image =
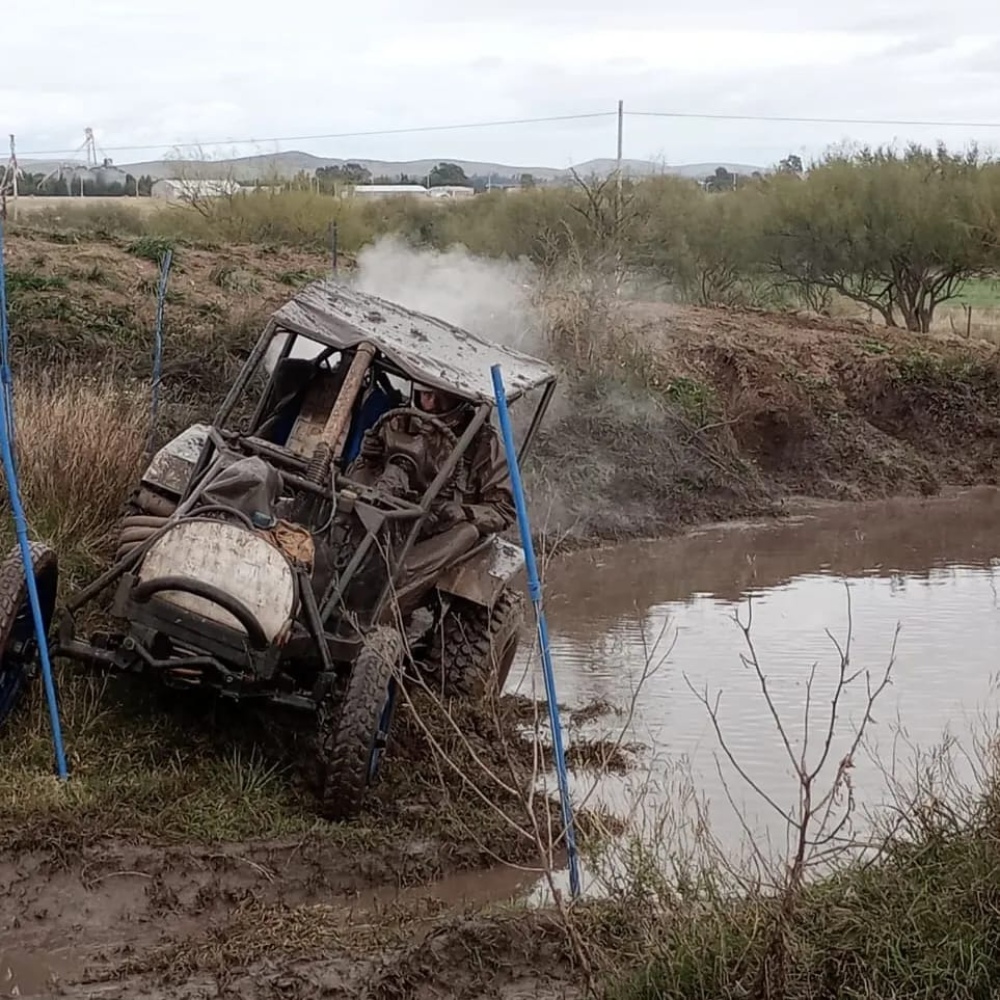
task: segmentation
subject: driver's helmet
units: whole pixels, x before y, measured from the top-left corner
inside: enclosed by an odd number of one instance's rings
[[[438,418],[447,424],[451,425],[459,421],[468,414],[469,407],[467,402],[455,394],[433,387],[421,385],[415,385],[414,390],[414,403],[417,408]]]

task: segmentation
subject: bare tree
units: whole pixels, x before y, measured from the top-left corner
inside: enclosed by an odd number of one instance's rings
[[[799,785],[796,806],[785,807],[739,762],[722,730],[719,712],[721,693],[714,697],[696,690],[686,678],[689,687],[708,712],[723,754],[744,782],[785,825],[788,832],[788,854],[780,870],[775,870],[772,862],[758,846],[741,809],[736,806],[719,766],[719,772],[734,810],[749,837],[759,872],[769,873],[775,904],[751,995],[778,998],[787,992],[791,935],[809,873],[829,869],[838,859],[852,854],[854,841],[848,834],[856,806],[850,773],[857,753],[872,719],[872,712],[877,699],[888,686],[895,659],[897,629],[886,670],[873,678],[869,671],[851,667],[853,622],[849,588],[847,588],[848,620],[846,640],[842,645],[827,631],[839,661],[824,725],[816,734],[811,725],[817,666],[812,666],[806,686],[801,749],[795,749],[786,723],[781,717],[752,638],[752,598],[746,624],[734,615],[748,649],[741,662],[754,674],[777,736]],[[843,749],[835,749],[841,708],[848,689],[860,679],[864,685],[864,705],[861,719]],[[822,772],[832,762],[833,775],[821,784]],[[818,754],[811,760],[814,736],[819,742]]]

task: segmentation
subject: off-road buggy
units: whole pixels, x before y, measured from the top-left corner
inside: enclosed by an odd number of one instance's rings
[[[347,818],[356,812],[381,763],[401,682],[414,667],[448,696],[475,696],[491,685],[502,687],[514,658],[524,613],[524,598],[512,582],[524,564],[521,548],[494,534],[449,557],[433,578],[408,578],[404,562],[441,499],[458,494],[472,445],[494,413],[490,366],[500,363],[510,402],[538,389],[538,402],[519,449],[527,451],[555,388],[555,373],[544,363],[433,318],[327,280],[308,285],[273,314],[211,423],[191,426],[154,455],[126,506],[113,566],[75,595],[56,617],[57,555],[36,542],[32,554],[46,623],[58,619],[50,651],[91,667],[151,675],[170,686],[213,690],[233,699],[256,699],[309,713],[313,737],[307,772],[327,818]],[[23,569],[15,550],[0,569],[0,723],[34,671],[36,657]],[[472,420],[459,435],[439,419],[411,404],[416,386],[442,390],[472,404]],[[388,422],[393,424],[394,453],[383,455],[385,473],[366,485],[345,474],[365,441],[371,442]],[[81,641],[74,621],[82,607],[103,597],[117,628]],[[431,442],[445,458],[431,479],[418,475],[414,455]]]

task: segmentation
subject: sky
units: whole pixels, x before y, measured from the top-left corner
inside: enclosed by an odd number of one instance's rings
[[[82,143],[84,126],[93,126],[100,150],[120,164],[158,158],[180,145],[198,143],[213,158],[300,149],[321,156],[394,160],[449,158],[561,168],[596,157],[615,156],[617,101],[625,101],[624,156],[670,164],[726,162],[768,166],[791,152],[808,159],[839,143],[944,142],[1000,150],[1000,5],[991,0],[841,0],[831,5],[792,0],[721,0],[674,9],[660,0],[506,0],[501,4],[450,5],[417,0],[369,0],[364,6],[300,0],[285,10],[260,0],[178,0],[155,6],[121,0],[48,0],[42,7],[10,3],[3,19],[6,46],[0,90],[0,133],[15,132],[20,158],[71,151]],[[957,127],[756,121],[645,116],[636,112],[968,123]],[[347,138],[299,138],[602,112],[603,118]]]

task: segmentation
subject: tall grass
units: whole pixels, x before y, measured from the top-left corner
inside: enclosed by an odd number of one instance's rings
[[[1000,924],[996,919],[1000,885],[1000,799],[992,770],[977,789],[945,787],[938,796],[906,795],[891,802],[893,826],[866,859],[841,862],[834,874],[807,884],[797,894],[793,911],[787,912],[782,894],[732,876],[732,870],[718,862],[671,875],[655,868],[642,850],[633,851],[631,867],[647,890],[641,898],[622,897],[598,908],[599,922],[590,929],[596,940],[615,949],[606,959],[611,981],[606,996],[614,1000],[713,1000],[738,997],[807,1000],[846,997],[874,1000],[962,1000],[995,996],[1000,988]],[[628,913],[630,930],[616,929],[614,923]]]
[[[126,388],[109,380],[82,381],[67,374],[19,379],[15,387],[16,446],[21,493],[32,535],[54,547],[60,558],[62,578],[70,584],[79,574],[89,572],[108,555],[123,503],[139,475],[149,420],[148,391],[141,387]],[[6,548],[13,544],[13,532],[7,517],[0,524],[0,536]]]

